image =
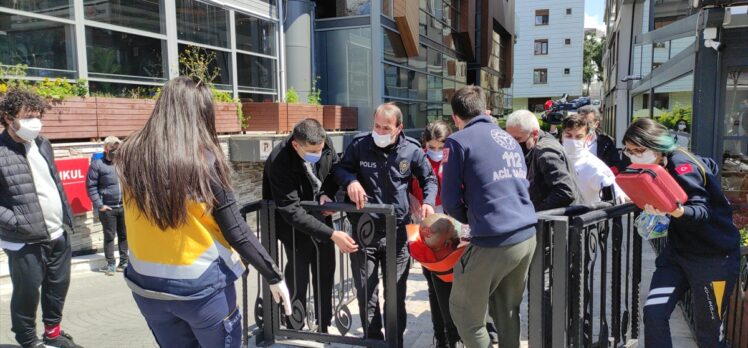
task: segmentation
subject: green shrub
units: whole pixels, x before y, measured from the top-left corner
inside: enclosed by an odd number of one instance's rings
[[[22,89],[31,90],[43,97],[55,100],[62,100],[66,98],[75,96],[82,97],[86,96],[88,92],[87,82],[85,80],[69,81],[65,78],[45,79],[37,82],[25,79],[28,67],[25,65],[5,66],[0,63],[0,93],[4,93],[11,89]]]
[[[293,104],[298,103],[298,95],[296,91],[293,87],[290,87],[286,92],[286,103],[288,103]]]
[[[321,105],[321,90],[317,87],[318,79],[319,81],[319,76],[317,76],[313,81],[311,90],[307,98],[308,104],[313,105]]]

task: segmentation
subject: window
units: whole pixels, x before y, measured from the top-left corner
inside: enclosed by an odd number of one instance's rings
[[[89,73],[90,77],[113,78],[138,78],[158,82],[165,81],[165,75],[162,54],[165,50],[165,42],[157,39],[110,30],[86,27],[87,59]]]
[[[547,84],[547,69],[535,69],[534,72],[533,84]]]
[[[339,0],[335,1],[318,1],[316,7],[316,18],[330,18],[352,16],[356,16],[369,15],[371,12],[371,0]]]
[[[548,53],[548,40],[546,39],[542,39],[538,40],[534,40],[534,55],[547,55]]]
[[[536,10],[535,13],[535,25],[537,26],[544,25],[548,25],[549,23],[549,10],[547,9],[544,9],[540,10]]]
[[[567,8],[566,11],[566,15],[570,15],[572,14],[572,10],[571,8]]]
[[[565,68],[564,70],[564,74],[567,75],[571,74],[570,73],[570,68]]]
[[[71,18],[73,13],[73,0],[37,0],[33,1],[27,0],[0,0],[0,6],[33,13],[62,18]]]
[[[163,33],[160,20],[161,8],[159,1],[147,0],[132,0],[128,1],[114,0],[84,0],[84,9],[85,19],[95,21],[158,33]]]
[[[565,45],[571,45],[571,40],[572,39],[569,38],[565,39]]]
[[[64,24],[17,15],[13,15],[0,12],[0,59],[0,63],[9,65],[22,64],[28,65],[27,74],[31,76],[48,77],[74,77],[75,72],[74,45],[75,40],[73,26]]]
[[[276,54],[276,26],[274,23],[250,16],[238,13],[235,16],[236,48],[240,50],[275,56]]]
[[[228,11],[196,0],[177,0],[176,5],[177,19],[178,39],[188,41],[219,47],[224,47],[228,48]]]
[[[276,63],[275,59],[237,53],[238,83],[241,88],[265,89],[269,92],[275,92]]]

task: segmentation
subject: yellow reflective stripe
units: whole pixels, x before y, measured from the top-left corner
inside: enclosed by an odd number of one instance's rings
[[[720,321],[722,318],[722,312],[721,308],[722,304],[722,299],[723,301],[725,291],[726,281],[713,281],[712,284],[713,289],[716,301],[717,302],[718,314]]]

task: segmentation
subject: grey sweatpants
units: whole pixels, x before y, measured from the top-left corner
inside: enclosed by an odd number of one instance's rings
[[[512,348],[519,347],[520,329],[519,311],[530,265],[536,245],[536,239],[534,235],[528,240],[514,245],[491,248],[480,247],[475,245],[470,245],[454,268],[454,280],[450,300],[450,313],[466,348],[485,348],[491,346],[490,338],[486,329],[486,310],[496,323],[500,348]]]

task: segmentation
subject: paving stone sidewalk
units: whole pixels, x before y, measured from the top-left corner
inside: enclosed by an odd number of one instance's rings
[[[63,329],[73,335],[77,343],[87,347],[153,347],[157,346],[131,295],[120,273],[110,277],[98,272],[80,270],[74,273],[64,313]],[[408,318],[404,347],[430,347],[432,343],[431,321],[427,296],[427,284],[417,263],[411,270],[408,286],[407,304]],[[17,347],[10,326],[9,306],[11,289],[7,279],[0,281],[0,348]],[[671,326],[674,339],[674,346],[690,348],[696,345],[680,311],[676,309],[671,322]],[[654,254],[650,247],[645,243],[643,260],[642,303],[646,300],[647,289],[654,265]],[[523,328],[522,339],[523,347],[527,347],[526,301],[522,307]],[[352,334],[361,334],[355,302],[349,306],[355,319]],[[318,343],[302,342],[308,346],[323,346]],[[241,293],[241,282],[237,282],[238,293]],[[42,333],[41,323],[37,332]],[[336,348],[344,345],[331,345]]]

